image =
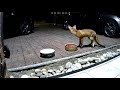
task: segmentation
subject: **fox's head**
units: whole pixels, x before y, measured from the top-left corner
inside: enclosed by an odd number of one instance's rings
[[[68,30],[69,29],[71,33],[76,34],[77,31],[76,26],[75,24],[72,28],[69,24],[68,26]]]
[[[76,25],[75,24],[72,28],[69,24],[68,26],[69,30],[74,29],[76,29]]]

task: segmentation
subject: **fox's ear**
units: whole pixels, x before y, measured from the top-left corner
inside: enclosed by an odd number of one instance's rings
[[[71,27],[72,26],[68,25],[68,28],[71,29]]]
[[[73,28],[76,29],[76,25],[74,25]]]

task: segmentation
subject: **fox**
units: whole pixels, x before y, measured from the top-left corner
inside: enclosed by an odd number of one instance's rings
[[[81,47],[82,49],[83,45],[83,41],[85,37],[89,37],[87,38],[92,42],[88,45],[92,45],[92,47],[95,47],[95,42],[102,47],[106,48],[105,47],[105,46],[99,43],[98,37],[96,33],[93,29],[85,29],[79,30],[81,29],[76,29],[76,25],[75,24],[72,28],[69,24],[68,27],[68,28],[72,34],[76,35],[75,36],[79,38],[79,45],[76,47]]]

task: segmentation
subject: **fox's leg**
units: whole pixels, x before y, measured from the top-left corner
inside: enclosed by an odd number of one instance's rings
[[[83,45],[83,38],[79,38],[79,43],[78,47],[81,47],[82,49]]]
[[[76,47],[80,47],[81,45],[81,39],[79,37],[79,45]]]
[[[91,41],[91,43],[89,43],[93,46],[91,47],[95,47],[95,41],[94,37],[89,37],[89,38]]]
[[[95,47],[95,41],[93,39],[92,43],[92,47]]]
[[[87,45],[91,46],[93,42],[93,37],[89,37],[87,38],[91,41],[90,44]]]

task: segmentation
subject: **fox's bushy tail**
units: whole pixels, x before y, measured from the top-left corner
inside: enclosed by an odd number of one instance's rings
[[[98,37],[96,36],[95,35],[95,40],[98,45],[100,45],[100,46],[105,48],[105,46],[100,44],[99,41]]]

